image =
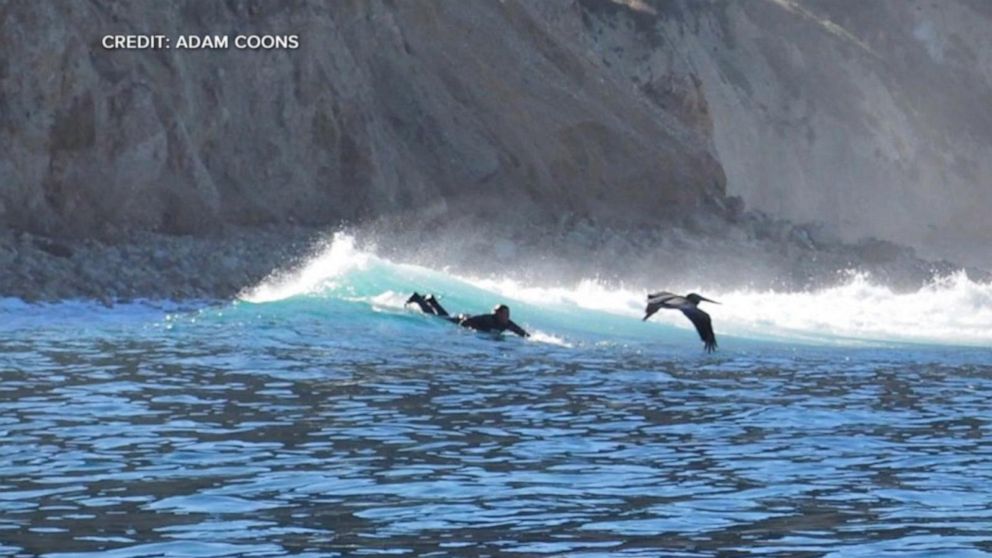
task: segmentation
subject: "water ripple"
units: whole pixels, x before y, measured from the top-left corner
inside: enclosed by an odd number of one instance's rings
[[[730,555],[876,556],[881,554],[983,556],[992,554],[992,445],[989,441],[992,369],[981,352],[972,358],[921,351],[770,349],[763,353],[723,351],[714,357],[673,356],[650,346],[571,343],[569,347],[487,339],[418,323],[391,331],[390,343],[382,344],[375,321],[357,324],[239,319],[222,327],[207,319],[123,332],[29,331],[0,349],[0,556],[293,556],[411,555],[725,556]],[[435,347],[425,346],[424,336],[451,335]]]

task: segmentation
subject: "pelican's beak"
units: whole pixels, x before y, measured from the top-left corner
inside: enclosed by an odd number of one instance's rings
[[[722,304],[718,302],[704,297],[700,296],[700,300],[705,301],[716,304]]]

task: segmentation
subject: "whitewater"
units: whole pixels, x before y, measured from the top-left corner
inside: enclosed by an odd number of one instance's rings
[[[248,288],[233,302],[141,301],[107,307],[79,300],[37,305],[9,299],[0,302],[0,556],[594,556],[882,556],[992,556],[992,447],[988,414],[992,400],[992,285],[953,273],[910,292],[896,291],[855,270],[835,286],[807,292],[709,289],[704,276],[696,285],[626,285],[600,281],[524,283],[511,275],[475,274],[385,257],[348,234],[337,234],[307,261]],[[451,312],[482,313],[503,302],[532,337],[482,335],[423,314],[403,303],[415,291],[436,293]],[[721,348],[707,355],[690,323],[678,312],[661,312],[641,322],[646,293],[650,289],[700,293],[721,303],[708,306]]]

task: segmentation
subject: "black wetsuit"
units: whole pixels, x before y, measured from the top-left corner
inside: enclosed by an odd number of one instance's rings
[[[415,293],[409,298],[408,303],[417,303],[421,310],[425,313],[439,316],[464,327],[483,332],[501,332],[508,330],[522,337],[530,337],[527,332],[511,320],[501,324],[494,313],[469,316],[463,314],[456,316],[451,316],[439,303],[433,295],[425,297]]]
[[[484,332],[501,332],[508,330],[522,337],[527,337],[530,335],[511,320],[507,320],[505,324],[500,324],[495,314],[484,314],[469,317],[465,316],[460,316],[457,322],[461,326]]]

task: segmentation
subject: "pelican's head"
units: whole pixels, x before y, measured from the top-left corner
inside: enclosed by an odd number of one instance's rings
[[[693,304],[698,305],[702,301],[704,301],[716,304],[720,304],[719,302],[706,298],[696,293],[691,293],[684,297],[693,303]]]

